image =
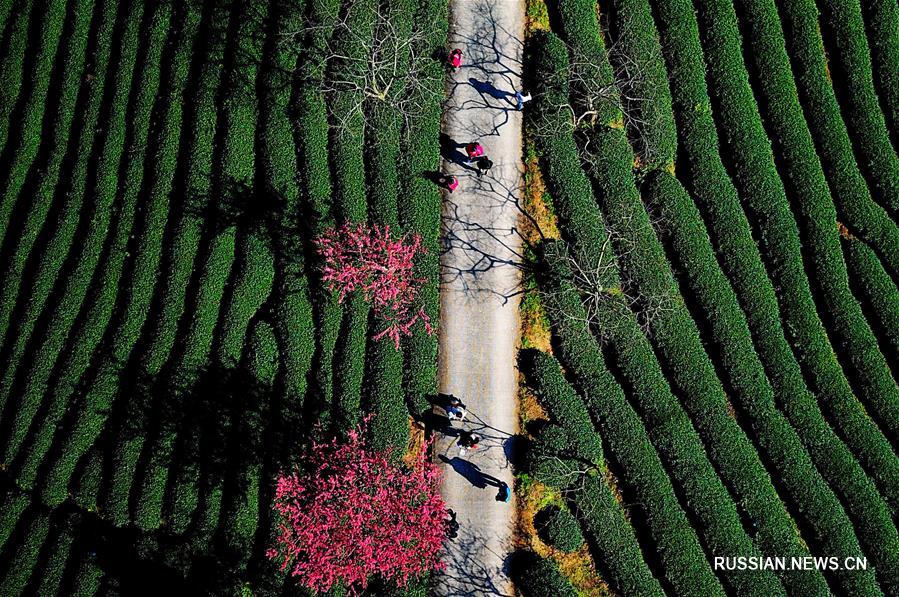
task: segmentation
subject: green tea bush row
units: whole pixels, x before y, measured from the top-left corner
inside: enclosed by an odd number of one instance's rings
[[[568,435],[570,444],[575,454],[587,462],[597,464],[601,463],[603,458],[601,441],[593,426],[588,410],[581,399],[565,379],[555,358],[546,353],[531,349],[522,351],[519,356],[519,366],[526,375],[526,382],[536,394],[542,406],[547,410],[550,417],[562,427]]]
[[[622,480],[631,487],[644,515],[666,578],[678,593],[712,595],[724,593],[706,559],[696,533],[682,509],[666,472],[640,418],[630,405],[610,372],[605,368],[603,355],[591,332],[583,324],[586,314],[577,291],[568,279],[570,272],[567,263],[567,252],[560,243],[547,243],[545,263],[549,269],[541,285],[546,292],[546,303],[554,317],[554,330],[557,335],[560,357],[570,374],[576,379],[578,387],[609,446],[610,454],[622,468]],[[745,553],[753,552],[751,546]]]
[[[280,199],[282,226],[276,237],[276,277],[279,281],[274,324],[282,362],[279,385],[283,390],[280,400],[281,412],[278,422],[279,444],[293,445],[293,429],[303,424],[301,416],[307,390],[306,376],[310,369],[315,347],[315,331],[308,279],[303,258],[303,243],[308,240],[300,233],[305,217],[300,208],[299,181],[311,181],[306,173],[297,174],[297,153],[293,132],[293,117],[291,113],[292,74],[302,49],[300,43],[286,36],[302,27],[304,3],[280,2],[273,7],[274,33],[268,38],[269,54],[261,75],[263,98],[260,104],[261,164],[265,192]]]
[[[796,359],[807,368],[810,381],[839,428],[842,436],[892,506],[896,484],[888,479],[897,479],[897,465],[889,445],[857,403],[833,354],[822,355],[819,361],[804,352],[793,353],[785,338],[785,332],[812,334],[814,330],[798,330],[790,311],[781,329],[778,304],[773,285],[768,278],[735,189],[718,153],[718,139],[705,81],[705,69],[696,18],[691,3],[678,1],[654,4],[669,70],[678,72],[679,76],[671,80],[676,119],[679,129],[679,141],[683,151],[679,169],[705,217],[720,262],[734,287],[769,377],[778,394],[791,407],[792,423],[805,416],[793,401],[786,401],[786,397],[804,395],[804,380]]]
[[[888,361],[894,364],[893,375],[899,374],[895,366],[899,359],[899,295],[895,284],[883,267],[874,252],[858,239],[843,240],[843,248],[846,261],[856,294],[863,305],[868,305],[874,324],[875,329],[879,330],[882,341],[882,349]]]
[[[35,567],[42,547],[49,530],[50,523],[48,514],[40,512],[35,512],[14,552],[7,564],[5,576],[0,583],[0,595],[18,595],[22,594]]]
[[[369,342],[366,368],[365,399],[365,412],[374,414],[370,426],[373,447],[379,450],[390,448],[394,456],[398,458],[404,453],[409,437],[409,415],[404,398],[402,385],[403,375],[403,355],[388,338]],[[376,316],[370,316],[369,338],[376,335],[384,324]]]
[[[97,557],[95,554],[86,550],[81,550],[80,561],[70,589],[72,595],[77,595],[80,597],[92,597],[97,594],[100,589],[101,584],[106,574],[96,561]]]
[[[870,0],[860,3],[866,20],[868,35],[868,43],[871,51],[873,78],[883,110],[886,122],[891,131],[894,149],[899,150],[899,81],[899,73],[895,67],[899,62],[899,5],[887,0]]]
[[[17,138],[9,140],[10,144],[3,148],[3,155],[8,158],[6,178],[0,187],[0,246],[10,228],[10,218],[42,139],[42,126],[50,81],[54,74],[53,68],[59,44],[70,40],[63,39],[63,27],[66,20],[66,0],[53,0],[43,6],[36,48],[30,48],[29,52],[34,52],[34,73],[22,73],[23,78],[30,78],[31,82],[27,89],[27,96],[18,100],[24,107],[19,124],[21,135]],[[90,20],[91,8],[82,6],[83,11],[74,16]],[[84,37],[74,40],[74,44],[83,44]],[[11,125],[8,130],[19,130]],[[10,145],[13,149],[9,155]],[[51,100],[50,105],[55,105]]]
[[[9,129],[7,124],[16,103],[23,80],[24,61],[27,55],[29,22],[34,3],[30,2],[16,2],[17,9],[9,22],[5,19],[1,22],[9,29],[7,50],[0,63],[0,87],[4,92],[0,97],[0,148],[5,148]],[[10,8],[6,8],[7,16]]]
[[[145,67],[139,78],[139,90],[132,115],[133,136],[129,145],[128,155],[132,158],[125,170],[121,207],[100,279],[96,281],[89,295],[89,310],[83,317],[83,323],[76,332],[60,371],[54,393],[60,396],[71,396],[91,360],[93,352],[104,337],[115,305],[138,201],[138,192],[143,180],[143,160],[153,103],[159,84],[159,63],[169,27],[171,12],[168,6],[161,6],[148,17],[148,52],[145,58]],[[50,466],[47,481],[42,487],[42,495],[46,504],[57,505],[65,498],[66,486],[77,461],[90,447],[104,426],[112,400],[115,396],[115,380],[102,380],[107,386],[97,391],[88,391],[75,407],[78,413],[70,428],[66,430],[62,450]]]
[[[568,103],[569,91],[568,81],[569,73],[567,51],[561,40],[552,33],[541,33],[532,37],[532,45],[528,52],[535,60],[535,96],[532,116],[538,129],[535,139],[541,158],[541,167],[558,216],[563,224],[564,233],[569,239],[577,259],[584,263],[596,264],[596,268],[604,272],[603,286],[609,287],[617,285],[617,273],[614,264],[614,254],[609,248],[609,241],[601,216],[593,198],[590,182],[580,165],[580,155],[572,135],[563,133],[571,129],[568,113],[557,107]]]
[[[805,518],[813,533],[828,551],[846,556],[859,554],[860,550],[850,523],[837,499],[817,471],[795,432],[776,408],[772,391],[759,364],[753,367],[747,357],[754,357],[748,332],[742,347],[735,346],[733,335],[733,322],[724,318],[718,319],[713,311],[711,318],[713,337],[719,344],[719,352],[729,379],[732,394],[746,414],[768,462],[776,469],[786,491],[798,509],[811,502],[818,506]],[[676,302],[669,312],[649,324],[656,329],[656,342],[668,356],[676,380],[679,371],[692,369],[693,383],[680,382],[686,396],[690,395],[689,387],[706,388],[686,403],[695,405],[713,395],[714,367],[707,357],[683,360],[681,354],[702,354],[701,341],[685,307]],[[673,303],[678,296],[667,275],[668,267],[653,235],[644,211],[621,209],[628,204],[619,196],[611,195],[608,200],[606,214],[612,222],[645,223],[619,232],[634,249],[623,261],[633,263],[636,270],[634,278],[642,293],[650,294],[669,292]],[[754,505],[749,498],[742,498],[749,512],[765,512],[769,521],[776,521],[776,494],[770,483],[758,476],[738,491],[738,495],[752,495],[761,500]],[[708,34],[728,39],[737,29],[732,9],[719,6],[705,6],[705,12],[714,23]],[[776,542],[793,539],[789,522],[785,520],[779,530],[769,527],[779,539],[766,536],[765,523],[758,524],[761,531],[755,540],[766,553],[784,552],[785,546]],[[780,228],[787,230],[793,222],[787,204],[779,214],[774,206],[766,213],[772,226],[780,219]],[[736,424],[726,411],[726,399],[719,386],[719,422]],[[753,31],[753,40],[772,38],[769,31]],[[726,439],[722,445],[731,445],[727,459],[736,453],[734,439]],[[739,39],[736,44],[717,48],[721,52],[738,51]],[[749,479],[753,474],[744,468],[734,479]],[[821,221],[835,221],[832,207],[830,217],[820,216]],[[686,345],[668,342],[679,335]],[[719,469],[726,475],[729,468],[719,460]],[[851,583],[864,581],[853,573]],[[746,453],[753,453],[753,447],[746,442]],[[765,81],[773,81],[777,75],[772,73]],[[752,15],[753,9],[747,6],[746,15]],[[608,164],[596,164],[607,171]],[[768,496],[763,497],[762,488],[767,489]],[[796,257],[802,266],[797,246]],[[772,70],[768,64],[762,71]],[[731,88],[731,97],[738,93]],[[684,350],[691,344],[694,350]],[[869,587],[874,578],[868,578]]]
[[[523,470],[535,480],[549,487],[562,491],[568,490],[585,472],[585,463],[574,451],[569,435],[565,429],[557,424],[545,424],[538,428],[532,435],[528,449],[525,453]]]
[[[239,242],[235,223],[225,220],[230,200],[236,205],[249,199],[247,189],[252,189],[255,172],[255,145],[256,111],[255,93],[256,61],[261,50],[261,8],[251,3],[232,8],[239,11],[238,39],[231,51],[234,64],[225,77],[221,115],[222,134],[221,163],[217,169],[213,163],[212,188],[219,213],[211,215],[221,225],[210,241],[202,263],[198,265],[199,276],[196,296],[182,354],[165,391],[172,408],[185,408],[175,405],[178,396],[191,390],[212,351],[219,311],[223,310],[222,329],[215,355],[218,366],[234,367],[239,359],[247,322],[264,298],[245,297],[243,292],[250,284],[240,281],[260,263],[262,289],[267,297],[273,274],[270,251],[250,232],[241,234]],[[146,531],[160,526],[166,484],[169,479],[172,453],[179,430],[177,420],[163,426],[150,446],[150,463],[140,485],[134,522]],[[232,271],[238,242],[242,251],[236,273]],[[235,281],[230,297],[223,293],[230,276]],[[223,296],[227,296],[225,309],[221,304]]]
[[[2,0],[0,3],[0,23],[9,24],[8,18],[11,10],[15,0]]]
[[[832,353],[832,349],[816,311],[803,261],[800,238],[783,183],[778,175],[770,143],[765,133],[742,60],[740,35],[732,4],[710,0],[701,14],[700,22],[705,45],[709,76],[720,102],[722,128],[730,137],[724,141],[730,149],[737,185],[743,190],[745,207],[759,222],[758,237],[773,277],[780,284],[782,308],[801,321],[804,328],[819,333],[795,345],[796,352],[808,351],[816,355]],[[894,436],[899,434],[899,390],[891,378],[873,337],[845,284],[845,266],[842,261],[829,195],[797,102],[794,114],[788,114],[786,101],[797,99],[789,77],[775,80],[779,73],[789,73],[785,54],[779,62],[784,66],[771,64],[776,55],[770,47],[758,47],[775,35],[768,27],[752,35],[759,71],[765,73],[761,87],[768,100],[766,110],[789,176],[792,195],[796,196],[800,220],[810,236],[807,242],[817,247],[811,256],[811,264],[818,275],[817,291],[828,309],[831,324],[855,371],[861,396],[865,405]],[[745,12],[753,25],[761,23],[749,17],[762,15],[747,4]],[[845,309],[854,309],[854,321],[846,321]],[[812,192],[818,195],[813,201],[809,196]]]
[[[96,400],[100,404],[111,404],[119,391],[122,370],[137,341],[148,315],[159,275],[164,231],[169,216],[169,200],[177,165],[185,85],[200,17],[197,11],[184,10],[172,16],[180,22],[177,39],[173,43],[170,69],[164,86],[165,92],[157,101],[156,113],[161,119],[153,149],[153,166],[147,192],[141,199],[145,218],[140,233],[136,235],[134,262],[127,283],[119,300],[125,302],[109,343],[109,350],[88,390],[88,401]],[[115,501],[105,500],[110,507],[109,518],[117,524],[125,524],[128,516],[128,498],[120,493],[119,483],[133,475],[134,462],[142,445],[143,436],[118,438],[122,445],[112,444],[114,454],[113,485],[117,489],[104,497],[115,496]],[[139,421],[133,420],[147,416],[125,405],[125,413],[133,417],[124,424],[139,426]],[[123,453],[130,457],[121,459]]]
[[[373,445],[378,449],[391,448],[398,458],[404,451],[409,437],[408,411],[403,394],[403,353],[395,348],[388,338],[369,342],[367,359],[368,381],[364,384],[367,397],[367,411],[374,415],[371,424]],[[401,115],[388,102],[392,100],[389,96],[387,101],[369,100],[370,124],[367,128],[368,164],[369,178],[368,195],[369,222],[378,225],[389,225],[396,235],[400,233],[398,204],[399,188],[398,163],[402,122]],[[412,34],[415,6],[411,0],[399,0],[383,7],[395,35],[405,39]],[[388,55],[382,58],[395,62],[401,72],[409,72],[410,55],[405,53],[397,56]],[[369,337],[376,335],[385,323],[376,317],[371,315]],[[405,92],[403,87],[395,87],[390,95],[395,98]],[[404,81],[396,78],[394,85]]]
[[[555,562],[551,560],[542,558],[533,554],[533,561],[514,569],[512,574],[517,588],[524,597],[543,597],[549,595],[557,597],[574,597],[578,594],[568,579],[563,576]]]
[[[884,209],[874,201],[853,154],[853,146],[831,83],[826,55],[822,52],[823,40],[819,25],[819,16],[814,0],[792,0],[778,5],[784,31],[784,36],[807,121],[828,179],[838,214],[852,231],[877,251],[894,276],[899,276],[899,230]]]
[[[556,506],[546,506],[535,515],[535,525],[542,540],[548,545],[565,552],[573,552],[585,542],[577,520],[567,509],[562,509]]]
[[[570,495],[571,504],[580,520],[592,548],[608,573],[607,580],[623,594],[661,594],[661,588],[650,572],[644,560],[633,530],[608,486],[599,475],[588,474],[579,476]],[[563,458],[568,454],[597,465],[602,463],[602,449],[600,437],[593,427],[589,413],[583,401],[565,379],[557,360],[548,354],[533,350],[522,353],[521,365],[526,381],[553,419],[559,423],[559,430],[565,434],[567,440],[561,452]],[[551,439],[544,434],[543,441]]]
[[[76,477],[70,484],[72,500],[85,511],[92,512],[98,512],[98,495],[103,476],[104,456],[102,449],[105,443],[102,437],[93,446],[84,458]]]
[[[841,96],[843,119],[855,143],[856,152],[860,156],[859,165],[867,177],[872,188],[872,194],[894,217],[899,211],[899,158],[890,143],[889,136],[874,86],[871,57],[866,37],[859,0],[819,0],[817,4],[825,40],[831,44],[828,54],[828,63],[838,87],[844,90]]]
[[[338,429],[347,429],[357,424],[361,415],[361,396],[365,365],[365,352],[368,338],[370,306],[361,295],[347,297],[345,304],[345,312],[340,334],[335,353],[334,388],[334,410],[335,424]]]
[[[764,99],[761,109],[766,115],[772,137],[777,143],[782,157],[786,190],[793,196],[797,222],[804,235],[804,245],[817,247],[809,255],[813,275],[811,280],[824,311],[829,317],[829,330],[850,371],[854,371],[859,396],[894,434],[899,432],[899,388],[892,378],[872,332],[850,290],[837,229],[833,224],[837,218],[828,188],[800,107],[796,87],[790,74],[790,64],[784,48],[783,36],[776,8],[772,0],[743,0],[753,50],[750,54],[758,72],[766,73],[758,82],[759,92]],[[791,263],[796,270],[797,279],[804,274],[801,251],[801,241],[791,235],[789,244],[793,251]],[[785,199],[782,205],[778,205],[779,196],[774,195],[769,213],[773,223],[775,217],[792,218],[790,206]]]
[[[595,110],[595,119],[603,126],[621,121],[620,99],[615,85],[601,89],[599,81],[613,81],[613,74],[601,42],[603,35],[597,16],[597,4],[588,0],[558,0],[554,3],[560,18],[558,35],[572,48],[573,58],[571,70],[574,75],[573,95],[577,100],[574,112],[579,113]],[[554,106],[561,106],[567,103],[567,98]]]
[[[67,41],[62,52],[62,72],[57,75],[62,81],[56,93],[59,101],[49,138],[46,142],[50,148],[46,163],[34,177],[34,190],[30,193],[28,214],[21,226],[14,250],[0,273],[0,339],[6,336],[10,316],[15,304],[27,258],[46,219],[54,198],[68,143],[85,63],[92,12],[93,0],[81,0],[73,9],[73,17],[65,33]],[[24,149],[21,145],[36,144],[41,137],[39,123],[32,123],[33,117],[27,123],[37,130],[23,131],[24,136],[21,142],[20,151],[33,154],[36,150]],[[15,181],[5,188],[7,193],[19,193],[26,177],[23,171],[17,185]],[[34,112],[40,112],[47,92],[44,88],[44,95],[37,106],[30,106]]]
[[[399,217],[404,232],[414,231],[421,235],[427,253],[420,256],[416,268],[416,275],[427,280],[421,291],[422,304],[434,323],[439,320],[439,241],[441,222],[441,195],[439,189],[423,176],[425,172],[437,170],[441,160],[438,141],[442,116],[442,106],[439,92],[443,90],[444,72],[441,65],[427,58],[431,49],[445,45],[448,27],[448,4],[442,0],[421,0],[415,18],[416,27],[427,27],[427,34],[415,50],[418,60],[426,60],[423,71],[434,93],[420,108],[420,115],[410,120],[401,140],[402,148],[399,170],[403,201],[399,207]],[[411,337],[402,339],[405,358],[404,385],[405,393],[414,414],[418,415],[430,407],[427,397],[434,394],[437,388],[437,335],[429,336],[422,327],[416,326]]]
[[[777,386],[773,396],[760,361],[753,349],[749,330],[734,293],[719,268],[698,211],[677,180],[665,173],[649,178],[643,190],[645,200],[657,209],[670,232],[668,240],[675,260],[683,270],[684,284],[708,318],[724,364],[732,373],[734,387],[754,383],[758,396],[743,401],[752,418],[759,438],[767,438],[760,444],[781,454],[771,456],[768,461],[779,462],[780,477],[795,501],[816,506],[803,509],[804,515],[828,549],[838,549],[840,543],[851,547],[855,540],[851,526],[827,486],[820,481],[820,476],[827,480],[855,523],[859,538],[869,547],[880,540],[885,547],[895,542],[895,530],[890,521],[890,512],[856,460],[824,419],[812,395],[804,389],[799,371],[795,371],[789,385],[793,393]],[[798,439],[776,411],[775,398],[795,428]]]
[[[237,245],[238,256],[234,274],[236,278],[229,306],[219,325],[220,338],[218,348],[218,357],[223,365],[232,366],[237,364],[248,322],[266,300],[272,288],[274,279],[274,261],[268,235],[259,229],[238,234]]]
[[[122,368],[133,348],[147,315],[158,275],[163,230],[168,211],[168,198],[175,170],[181,116],[182,92],[193,39],[196,32],[196,19],[186,18],[183,24],[173,63],[174,67],[165,85],[166,93],[156,100],[163,115],[162,125],[157,133],[159,141],[155,144],[154,169],[147,196],[140,198],[147,205],[144,210],[146,219],[137,237],[135,261],[127,278],[128,282],[118,299],[126,301],[107,345],[108,350],[93,381],[88,388],[86,401],[111,405],[117,393]],[[19,480],[29,486],[52,440],[53,431],[74,388],[71,384],[57,386],[53,389],[52,416],[47,416],[27,449]]]
[[[88,165],[97,128],[96,124],[101,107],[107,67],[115,68],[115,64],[109,64],[110,51],[117,6],[115,2],[104,2],[101,23],[95,24],[96,42],[92,55],[94,79],[87,90],[88,97],[79,119],[82,125],[79,131],[76,161],[65,183],[56,191],[64,197],[58,224],[49,240],[43,243],[43,249],[38,259],[37,270],[25,289],[20,290],[20,296],[30,298],[24,304],[23,311],[17,319],[17,334],[15,350],[19,351],[23,348],[50,293],[51,288],[68,253],[78,223],[88,177]],[[0,310],[3,316],[0,320],[0,330],[7,330],[9,313]],[[12,304],[0,303],[0,309],[12,308]],[[5,346],[10,348],[13,338],[6,338]],[[0,405],[4,399],[0,393]],[[0,338],[5,338],[5,334],[0,333]]]
[[[48,296],[37,295],[38,291],[49,294],[52,278],[43,277],[44,285],[35,288],[32,299],[35,308],[27,308],[20,320],[16,338],[9,338],[4,349],[9,349],[0,389],[0,405],[4,405],[12,389],[14,377],[22,368],[26,371],[24,383],[36,386],[45,384],[55,361],[62,351],[67,336],[90,284],[90,280],[101,254],[111,215],[111,206],[115,198],[118,167],[124,141],[125,129],[124,117],[134,64],[140,18],[140,10],[128,14],[134,18],[128,22],[122,41],[123,51],[119,59],[115,80],[117,84],[107,120],[106,133],[98,162],[93,168],[96,186],[92,189],[94,202],[91,207],[91,226],[80,240],[80,251],[74,269],[66,279],[58,282],[57,294],[63,295],[48,318],[49,324],[46,335],[32,358],[30,367],[20,367],[19,363],[40,313],[38,304],[42,305]],[[77,213],[68,213],[65,220],[79,220]],[[52,256],[58,258],[60,264],[66,258],[64,253]]]
[[[304,48],[296,62],[297,77],[300,81],[292,103],[293,136],[296,152],[302,202],[311,209],[311,234],[317,235],[327,228],[336,224],[329,159],[329,127],[325,97],[320,87],[325,67],[324,48],[339,11],[339,2],[335,0],[309,0],[310,24],[315,27],[307,39],[297,40]],[[333,401],[333,358],[342,318],[342,308],[337,302],[337,297],[322,287],[314,269],[317,265],[313,263],[306,268],[315,325],[315,351],[311,392],[307,400],[314,408],[308,410],[313,416],[313,421],[327,425]]]
[[[361,92],[345,90],[333,92],[328,99],[333,127],[331,134],[331,162],[335,177],[335,194],[338,219],[342,221],[363,222],[367,221],[366,186],[367,178],[363,156],[364,152],[365,114],[356,106],[362,101]],[[377,2],[370,0],[361,0],[347,7],[346,26],[335,33],[334,51],[349,58],[345,61],[337,58],[331,66],[329,76],[337,80],[356,80],[364,76],[360,71],[365,68],[363,61],[368,57],[376,21]]]
[[[235,202],[246,201],[244,189],[254,189],[257,114],[256,83],[258,64],[262,61],[264,28],[268,2],[249,2],[241,15],[234,66],[231,75],[230,88],[224,103],[226,134],[222,159],[223,191]],[[249,230],[241,230],[237,237],[236,269],[232,273],[233,284],[230,299],[219,323],[217,353],[219,364],[233,367],[239,362],[249,320],[267,298],[272,288],[274,276],[274,266],[268,235],[252,225]]]
[[[581,484],[573,490],[570,501],[581,524],[592,550],[603,554],[600,559],[604,577],[620,594],[647,595],[663,595],[663,590],[647,566],[630,522],[624,517],[624,513],[605,481],[599,475],[591,475],[584,478]]]
[[[2,505],[0,509],[0,549],[2,549],[13,532],[27,506],[31,503],[31,495],[16,488],[9,488],[3,498]]]
[[[799,556],[809,555],[793,532],[789,518],[756,454],[736,423],[728,414],[723,399],[720,407],[713,403],[716,389],[709,380],[696,375],[690,380],[708,394],[690,393],[683,381],[683,374],[672,370],[684,368],[685,362],[671,356],[678,348],[697,369],[703,366],[702,356],[672,324],[668,329],[658,326],[654,339],[664,333],[675,334],[670,344],[658,342],[660,357],[656,356],[632,313],[622,306],[612,316],[608,339],[611,353],[631,401],[638,408],[647,432],[661,459],[666,465],[673,484],[680,489],[705,545],[715,554],[772,553],[783,553]],[[765,586],[768,595],[783,592],[775,576],[768,572],[760,574],[731,574],[724,579],[738,593],[752,587]],[[751,517],[757,548],[741,523],[740,514]],[[666,372],[680,388],[681,403],[674,395],[666,377]],[[663,357],[669,366],[664,372],[660,361]],[[684,321],[676,321],[684,329]],[[693,414],[693,422],[686,412]]]
[[[166,248],[160,279],[159,306],[147,329],[147,347],[139,357],[139,372],[142,379],[155,381],[174,345],[178,321],[185,308],[185,294],[201,239],[203,212],[211,194],[210,182],[213,138],[216,125],[215,97],[221,81],[225,19],[213,20],[212,27],[204,43],[198,43],[195,52],[204,51],[204,58],[194,96],[190,103],[191,124],[184,133],[187,137],[187,154],[184,158],[185,182],[177,181],[170,199],[172,215],[167,223],[172,231],[165,236],[172,240]],[[128,504],[138,460],[145,442],[148,414],[143,406],[144,398],[127,400],[124,419],[135,431],[122,427],[118,432],[118,439],[114,442],[112,476],[104,501],[108,518],[118,525],[127,524],[129,517]],[[199,13],[193,9],[185,14],[184,32],[199,30]]]
[[[628,380],[634,399],[642,408],[647,430],[676,484],[683,487],[689,499],[706,543],[715,554],[729,549],[751,549],[752,543],[742,527],[734,501],[738,500],[754,523],[758,548],[766,553],[807,554],[794,535],[790,520],[750,440],[729,413],[726,398],[694,325],[676,290],[669,268],[632,181],[633,154],[621,129],[599,127],[585,134],[590,141],[583,151],[608,225],[615,231],[619,262],[629,290],[645,301],[662,303],[662,314],[647,314],[654,345],[659,354],[658,360],[631,313],[623,308],[609,315],[618,322],[609,326],[610,347],[623,377]],[[736,574],[728,579],[739,592],[760,581]],[[667,363],[672,386],[679,389],[689,417],[670,390],[659,360]],[[776,579],[768,578],[772,591],[778,591]],[[721,481],[736,495],[732,500]],[[600,80],[599,85],[610,85],[612,80]]]
[[[61,585],[72,548],[75,529],[79,515],[75,514],[67,514],[63,520],[56,524],[57,528],[53,531],[52,538],[47,541],[47,557],[46,561],[40,570],[39,579],[36,590],[37,595],[57,595],[61,593]]]
[[[297,151],[297,160],[304,184],[301,186],[302,200],[313,208],[315,221],[311,231],[315,234],[321,233],[327,227],[335,224],[335,211],[332,204],[330,172],[328,160],[328,123],[324,97],[320,91],[304,83],[297,95],[297,117],[294,129]],[[307,270],[311,285],[310,294],[314,304],[314,316],[316,335],[316,354],[314,362],[314,380],[315,398],[321,403],[319,419],[325,422],[332,406],[334,393],[333,370],[334,355],[342,319],[342,306],[338,304],[337,297],[319,285],[316,275],[310,266]]]
[[[333,93],[328,99],[331,124],[331,163],[334,176],[335,210],[338,222],[367,222],[368,208],[366,199],[365,138],[365,115],[357,106],[362,100],[360,91],[340,90]],[[337,427],[342,428],[354,426],[359,417],[368,330],[369,304],[360,296],[353,296],[345,303],[342,330],[335,355],[334,372],[334,409]],[[337,54],[348,56],[348,60],[337,59],[330,66],[328,76],[338,80],[357,80],[363,76],[358,70],[365,68],[361,62],[369,53],[376,22],[377,3],[372,0],[362,0],[347,7],[346,27],[336,30],[334,43]]]
[[[677,149],[676,130],[672,112],[667,73],[651,11],[647,0],[614,0],[609,8],[613,39],[610,46],[617,50],[610,56],[613,64],[618,63],[618,85],[622,91],[622,103],[633,145],[644,166],[663,168],[673,166]]]
[[[260,515],[260,480],[264,450],[264,434],[270,415],[270,402],[273,396],[272,387],[278,369],[279,355],[274,329],[267,323],[260,321],[254,327],[243,367],[250,379],[251,389],[239,401],[239,406],[235,411],[235,424],[241,448],[241,456],[237,464],[236,482],[224,508],[223,527],[227,545],[238,555],[238,560],[244,565],[249,558]]]

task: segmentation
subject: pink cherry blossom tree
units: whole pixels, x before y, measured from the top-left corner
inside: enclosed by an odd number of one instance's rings
[[[420,302],[420,289],[425,280],[414,275],[414,259],[427,250],[422,246],[420,236],[393,238],[389,226],[368,226],[361,224],[352,225],[347,223],[337,228],[329,228],[315,240],[318,252],[324,261],[323,280],[331,291],[337,291],[341,302],[351,293],[359,291],[371,305],[375,314],[385,322],[385,328],[375,336],[375,341],[389,336],[398,351],[401,335],[409,335],[416,322],[421,321],[429,335],[434,332],[430,319]]]
[[[335,586],[344,586],[353,594],[365,588],[372,576],[377,575],[403,586],[426,571],[442,569],[437,555],[446,539],[446,506],[439,492],[439,469],[427,459],[425,449],[404,464],[391,464],[390,451],[376,452],[366,443],[364,427],[349,431],[346,438],[313,445],[297,472],[281,476],[277,481],[274,509],[279,517],[275,545],[268,550],[268,556],[277,561],[307,588],[323,593]]]

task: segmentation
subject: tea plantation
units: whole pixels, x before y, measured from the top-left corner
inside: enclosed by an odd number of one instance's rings
[[[2,93],[0,316],[0,458],[3,507],[0,594],[144,594],[168,588],[193,594],[280,593],[287,577],[264,557],[274,523],[270,507],[277,471],[288,469],[310,438],[358,423],[363,412],[375,413],[370,428],[376,445],[404,452],[409,438],[409,413],[421,413],[436,385],[436,338],[418,329],[396,352],[392,343],[369,340],[382,327],[362,300],[338,301],[321,283],[313,238],[343,220],[368,221],[421,236],[429,252],[419,261],[427,310],[436,316],[440,194],[421,173],[437,169],[443,70],[429,55],[446,43],[446,2],[302,0],[144,2],[123,0],[15,1],[0,3]],[[333,56],[366,56],[378,22],[413,35],[419,46],[398,59],[418,60],[432,99],[406,118],[333,81],[351,80],[358,63]],[[337,130],[335,120],[345,106],[361,106],[355,118]],[[391,93],[403,94],[406,81],[398,78]]]
[[[272,481],[315,439],[352,426],[369,413],[372,442],[400,456],[410,442],[410,417],[423,413],[437,388],[437,339],[419,327],[400,344],[372,340],[383,324],[360,296],[339,301],[324,285],[313,239],[336,223],[366,222],[421,236],[428,252],[418,262],[426,311],[437,320],[442,195],[429,176],[439,169],[444,66],[438,58],[449,30],[447,0],[0,0],[0,595],[303,594],[265,555],[274,530]],[[533,98],[525,107],[525,133],[544,211],[533,223],[559,229],[529,246],[525,289],[541,311],[551,340],[546,348],[522,348],[518,364],[523,385],[539,404],[542,416],[524,422],[519,479],[552,495],[540,532],[547,549],[518,575],[523,595],[577,594],[562,559],[579,550],[609,593],[623,595],[899,595],[899,7],[893,0],[530,0],[522,77]],[[834,556],[841,565],[823,570],[716,570],[715,557]],[[382,94],[361,86],[374,41],[387,33],[412,42],[377,46],[397,67]],[[425,594],[427,578],[402,589],[375,582],[370,594]],[[863,571],[846,568],[856,557],[868,563]]]
[[[533,248],[530,293],[540,305],[552,340],[546,348],[522,351],[519,366],[543,413],[524,422],[532,445],[525,464],[527,479],[578,519],[595,572],[616,594],[745,595],[895,594],[899,589],[899,398],[896,324],[899,234],[896,222],[899,177],[894,109],[899,13],[894,2],[839,0],[609,0],[530,1],[526,69],[535,98],[525,122],[543,184],[535,191],[561,238],[539,238]],[[840,565],[825,570],[719,569],[715,557],[809,556],[834,556]],[[849,570],[856,558],[866,558],[867,570]],[[567,558],[556,549],[547,555],[561,564]],[[543,583],[559,574],[552,566]]]

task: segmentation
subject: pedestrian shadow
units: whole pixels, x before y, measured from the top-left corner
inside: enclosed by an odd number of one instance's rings
[[[501,90],[496,87],[488,81],[481,81],[473,77],[469,78],[469,82],[474,89],[482,96],[488,96],[494,99],[505,101],[512,105],[516,105],[509,98],[515,97],[515,93]]]
[[[451,466],[455,472],[463,477],[473,486],[480,489],[486,489],[489,485],[498,489],[503,486],[504,482],[499,479],[480,470],[479,466],[471,462],[458,457],[449,458],[441,454],[439,457],[441,461]]]

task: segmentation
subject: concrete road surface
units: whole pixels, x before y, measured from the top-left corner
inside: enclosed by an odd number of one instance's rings
[[[442,141],[444,173],[455,175],[460,183],[455,192],[444,196],[439,367],[441,393],[457,395],[468,407],[468,418],[435,445],[435,456],[444,466],[443,494],[450,508],[458,512],[459,534],[445,552],[446,571],[437,578],[438,595],[513,595],[506,568],[514,526],[515,504],[495,501],[499,481],[512,485],[510,437],[517,432],[515,348],[519,332],[517,294],[520,278],[519,202],[522,182],[521,113],[516,110],[514,94],[520,87],[523,42],[524,0],[451,0],[450,48],[460,47],[464,54],[462,69],[452,75],[445,109]],[[464,161],[465,143],[478,140],[495,166],[480,178]],[[484,437],[478,450],[460,456],[454,435],[462,426]]]

